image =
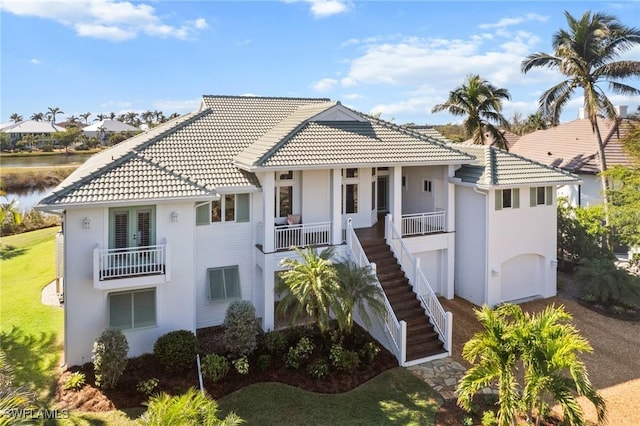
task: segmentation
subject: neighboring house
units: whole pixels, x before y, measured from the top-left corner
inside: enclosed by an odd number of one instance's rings
[[[577,174],[583,182],[577,186],[572,185],[559,188],[557,195],[567,197],[573,206],[586,206],[602,203],[602,187],[600,179],[597,175],[599,171],[599,166],[597,140],[590,122],[581,110],[581,118],[544,130],[539,130],[521,137],[513,147],[511,152],[557,168]],[[624,151],[621,141],[627,133],[631,124],[626,114],[627,107],[618,107],[620,118],[616,121],[599,119],[598,123],[605,147],[605,154],[608,166],[619,165],[628,166],[632,165],[633,159]]]
[[[83,128],[82,130],[85,136],[90,137],[96,137],[101,140],[103,145],[107,145],[108,135],[115,133],[133,132],[137,133],[141,131],[141,129],[119,121],[118,120],[104,119]]]
[[[263,331],[275,328],[276,286],[283,258],[295,256],[290,246],[332,246],[364,267],[375,258],[379,281],[386,293],[388,314],[368,330],[405,365],[451,352],[451,321],[432,292],[451,299],[456,292],[477,304],[555,295],[555,197],[548,192],[557,184],[577,183],[575,176],[492,148],[452,146],[409,129],[353,111],[327,99],[204,96],[199,111],[171,120],[93,156],[39,203],[38,209],[58,212],[63,216],[65,328],[65,362],[70,365],[90,361],[92,342],[108,326],[123,328],[129,342],[131,356],[151,351],[157,337],[174,329],[194,330],[222,324],[229,302],[238,298],[252,301]],[[384,225],[386,239],[376,232]],[[431,342],[434,328],[440,337]]]
[[[0,130],[2,132],[10,135],[10,142],[13,143],[20,140],[25,136],[30,135],[34,136],[34,142],[36,141],[41,143],[45,141],[50,140],[53,133],[66,131],[65,129],[48,121],[25,120],[15,123],[3,124]]]

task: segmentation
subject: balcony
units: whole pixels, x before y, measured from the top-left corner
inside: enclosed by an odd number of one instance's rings
[[[445,225],[446,211],[438,211],[434,212],[430,212],[402,215],[402,236],[404,237],[422,235],[434,233],[445,232]]]
[[[94,289],[105,290],[129,286],[157,284],[168,281],[170,277],[169,270],[170,253],[167,242],[157,245],[119,249],[101,249],[97,246],[93,252]]]
[[[281,250],[289,250],[291,246],[302,247],[321,245],[329,245],[331,242],[331,222],[320,222],[316,223],[289,225],[277,225],[274,231],[274,248],[276,251]]]

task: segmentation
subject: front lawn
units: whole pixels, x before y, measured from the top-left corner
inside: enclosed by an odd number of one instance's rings
[[[337,394],[322,394],[310,392],[279,383],[266,383],[251,385],[218,400],[222,417],[233,411],[246,421],[248,425],[308,425],[433,425],[435,416],[441,403],[440,397],[426,384],[404,368],[396,368],[385,372],[368,382],[349,392]]]
[[[7,354],[9,362],[15,369],[15,385],[28,384],[46,401],[51,397],[49,390],[56,374],[56,368],[60,362],[63,337],[63,308],[41,305],[41,291],[54,277],[54,238],[60,228],[56,227],[0,238],[0,336],[2,340],[2,348]]]

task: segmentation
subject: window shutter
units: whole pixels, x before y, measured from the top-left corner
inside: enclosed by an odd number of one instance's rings
[[[535,187],[531,187],[530,190],[530,207],[536,207],[537,205],[537,190]]]
[[[196,207],[196,224],[197,226],[206,225],[210,224],[210,205],[211,204],[207,203],[206,204],[200,205]]]
[[[236,216],[236,222],[249,222],[250,218],[250,194],[238,194],[236,198],[236,209],[237,207]]]
[[[519,208],[519,196],[520,190],[519,188],[516,188],[512,189],[512,206],[514,209]]]
[[[501,210],[502,208],[502,190],[499,189],[495,191],[495,210]]]
[[[129,211],[123,212],[115,212],[114,217],[114,241],[113,248],[119,249],[129,247]]]
[[[553,188],[552,186],[549,186],[545,188],[546,194],[545,201],[546,199],[546,205],[552,205],[553,203]]]

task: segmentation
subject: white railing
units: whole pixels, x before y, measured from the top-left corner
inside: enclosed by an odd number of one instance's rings
[[[149,246],[101,250],[97,248],[94,251],[94,257],[97,257],[98,271],[100,281],[120,278],[126,278],[145,275],[151,275],[164,274],[166,270],[167,260],[167,244]]]
[[[412,255],[402,240],[402,236],[393,223],[392,219],[392,215],[388,214],[386,219],[385,228],[385,237],[395,256],[398,260],[402,269],[405,273],[423,307],[431,319],[434,328],[439,335],[444,344],[444,349],[451,353],[452,331],[452,314],[444,310],[423,272],[420,266],[420,260]]]
[[[406,322],[398,320],[385,293],[376,277],[376,284],[380,289],[384,299],[383,299],[386,310],[383,320],[386,333],[390,337],[393,347],[389,348],[396,356],[401,366],[406,362],[406,334],[407,336]],[[357,237],[352,225],[351,220],[347,222],[346,239],[347,245],[356,263],[360,267],[371,267],[375,273],[375,264],[370,263]]]
[[[314,223],[276,226],[274,230],[274,246],[275,250],[289,249],[291,246],[302,247],[317,245],[329,245],[331,241],[331,222],[320,222]]]
[[[438,211],[432,212],[402,215],[402,236],[418,235],[445,231],[445,225],[446,211]]]

